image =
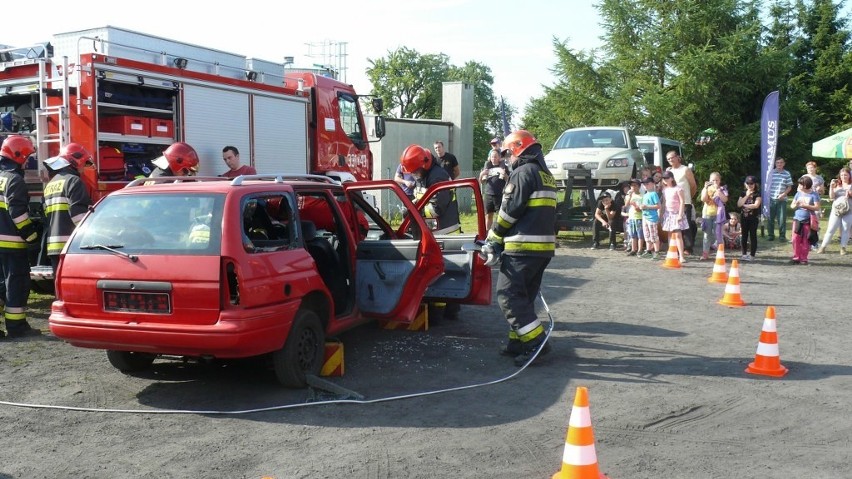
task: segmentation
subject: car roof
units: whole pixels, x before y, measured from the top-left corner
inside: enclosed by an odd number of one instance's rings
[[[114,192],[124,194],[143,194],[173,192],[198,194],[203,193],[229,193],[238,190],[245,191],[256,191],[281,188],[288,191],[305,187],[340,188],[340,183],[328,177],[319,175],[305,175],[262,174],[258,175],[242,175],[235,178],[213,177],[169,177],[141,178],[133,181],[122,189]]]

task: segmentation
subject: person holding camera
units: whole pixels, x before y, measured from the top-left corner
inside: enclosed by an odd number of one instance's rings
[[[503,189],[509,176],[509,169],[502,157],[500,151],[496,149],[492,149],[489,153],[488,161],[484,164],[479,176],[479,180],[482,185],[482,192],[485,205],[486,221],[486,230],[490,230],[493,219],[494,213],[500,210],[502,202]]]
[[[840,239],[840,254],[843,255],[847,254],[846,248],[852,228],[852,208],[846,208],[847,211],[840,216],[833,206],[830,215],[829,213],[828,225],[821,244],[816,253],[823,254],[832,237],[839,228],[841,230]],[[849,204],[852,197],[852,171],[847,167],[843,167],[840,171],[837,178],[831,179],[829,189],[829,198],[833,203],[841,198],[845,198],[846,203]]]

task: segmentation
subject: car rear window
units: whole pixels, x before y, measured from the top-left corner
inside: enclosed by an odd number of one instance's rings
[[[104,198],[80,226],[69,246],[68,253],[80,253],[111,254],[110,249],[129,254],[212,255],[220,253],[222,213],[225,195],[209,194],[146,194],[142,195],[115,195]]]

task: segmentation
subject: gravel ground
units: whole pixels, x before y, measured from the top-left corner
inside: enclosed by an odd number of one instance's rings
[[[825,255],[813,255],[810,266],[787,265],[791,245],[763,242],[756,261],[740,265],[742,308],[720,306],[725,284],[708,283],[714,262],[688,261],[681,270],[668,270],[653,262],[606,250],[589,250],[577,236],[564,236],[545,278],[544,294],[556,322],[549,340],[554,350],[523,371],[496,353],[508,329],[497,307],[463,307],[461,321],[432,324],[428,332],[389,331],[369,324],[339,337],[345,347],[345,376],[327,379],[352,394],[282,389],[261,361],[203,364],[159,360],[151,372],[130,377],[111,368],[103,351],[76,348],[50,337],[0,342],[0,434],[6,439],[0,462],[0,478],[182,478],[189,477],[234,478],[546,478],[559,470],[576,387],[588,386],[599,468],[611,478],[848,478],[852,448],[848,409],[852,369],[849,303],[852,257],[838,255],[836,241]],[[790,370],[781,380],[743,372],[754,358],[767,306],[776,307],[781,363]],[[32,324],[46,330],[50,298],[32,296]]]

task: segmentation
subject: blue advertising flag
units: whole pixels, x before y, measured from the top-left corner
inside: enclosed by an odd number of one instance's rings
[[[501,109],[502,125],[503,133],[504,137],[508,136],[511,133],[508,121],[506,115],[505,106],[504,101],[502,96],[501,98]]]
[[[769,191],[771,184],[771,173],[774,168],[779,131],[779,91],[772,91],[764,100],[761,118],[761,178],[763,178],[762,189],[762,209],[763,215],[768,217],[770,202]]]

